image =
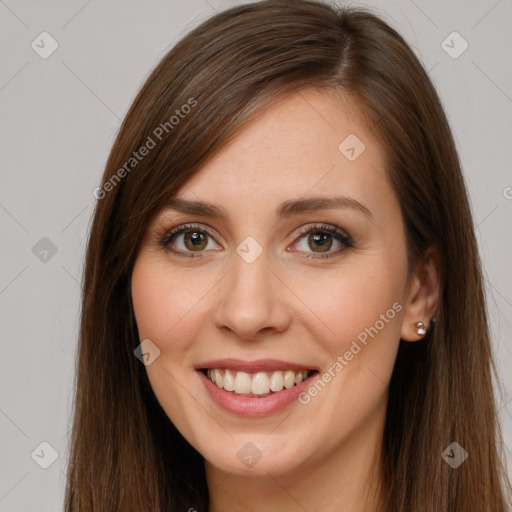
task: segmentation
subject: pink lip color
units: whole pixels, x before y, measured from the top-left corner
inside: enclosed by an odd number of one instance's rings
[[[268,371],[291,370],[295,371],[304,370],[317,370],[317,368],[301,365],[291,362],[273,359],[261,359],[253,361],[246,361],[239,359],[226,358],[214,360],[206,361],[195,366],[196,369],[221,368],[225,368],[237,371],[243,371],[249,373],[255,373],[259,371]]]
[[[317,373],[299,384],[289,389],[283,388],[283,390],[269,395],[265,397],[248,397],[241,395],[237,395],[220,388],[215,384],[202,372],[198,371],[199,376],[211,398],[222,408],[228,412],[238,415],[254,417],[271,415],[282,410],[292,403],[297,400],[298,395],[309,387],[319,374]]]

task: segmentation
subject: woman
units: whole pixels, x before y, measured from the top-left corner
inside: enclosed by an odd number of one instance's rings
[[[191,32],[167,54],[146,81],[125,118],[105,169],[87,250],[75,410],[66,499],[66,511],[297,510],[364,512],[505,512],[510,488],[501,459],[501,439],[492,387],[493,365],[478,252],[466,190],[450,129],[433,85],[412,51],[395,31],[367,10],[339,9],[313,1],[270,0],[237,7],[216,15]]]

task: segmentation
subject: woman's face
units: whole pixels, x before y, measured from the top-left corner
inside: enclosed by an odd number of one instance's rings
[[[153,390],[165,412],[187,440],[205,457],[208,465],[222,471],[239,474],[274,475],[306,471],[378,440],[383,428],[389,382],[400,337],[414,339],[410,324],[423,318],[408,317],[408,299],[411,287],[407,280],[406,240],[400,207],[385,174],[383,148],[365,125],[349,97],[343,102],[327,94],[309,88],[279,101],[249,125],[178,192],[177,201],[153,220],[135,265],[132,278],[133,303],[140,337],[151,361],[146,368]]]

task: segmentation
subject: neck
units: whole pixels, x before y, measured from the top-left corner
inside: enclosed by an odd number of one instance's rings
[[[381,454],[386,405],[385,401],[375,412],[375,417],[371,418],[348,437],[330,450],[328,456],[316,461],[311,457],[301,466],[286,474],[268,472],[266,476],[252,477],[223,471],[206,461],[205,466],[210,498],[210,512],[220,512],[226,510],[246,512],[260,512],[277,509],[281,512],[302,512],[307,509],[319,512],[380,512],[384,503],[385,489],[382,479]]]

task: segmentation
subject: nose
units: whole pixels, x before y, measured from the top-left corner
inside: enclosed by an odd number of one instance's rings
[[[285,303],[286,287],[280,279],[276,276],[276,272],[270,269],[264,252],[256,260],[250,263],[235,255],[232,269],[219,285],[218,292],[218,303],[213,314],[213,321],[218,328],[232,332],[236,337],[251,340],[257,339],[260,332],[265,337],[272,332],[280,333],[286,330],[290,323],[291,318],[289,304]]]

